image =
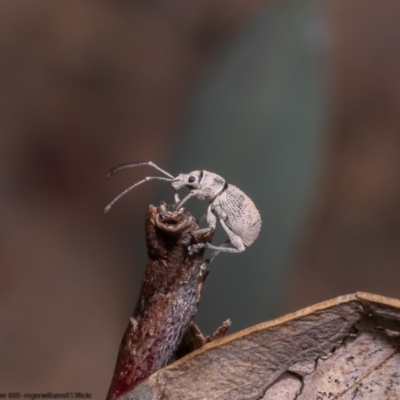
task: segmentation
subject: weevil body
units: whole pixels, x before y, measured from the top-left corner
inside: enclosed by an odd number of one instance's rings
[[[118,196],[105,208],[106,213],[116,201],[125,194],[140,184],[152,179],[156,179],[170,181],[172,189],[175,191],[175,200],[177,209],[181,207],[192,197],[202,200],[208,199],[209,201],[206,218],[208,227],[192,233],[195,235],[216,228],[217,218],[228,235],[229,239],[225,243],[220,246],[214,246],[210,244],[205,244],[206,247],[216,250],[212,258],[214,258],[220,251],[225,252],[238,253],[244,251],[246,247],[251,245],[257,238],[261,229],[261,217],[255,205],[251,199],[237,187],[226,182],[224,178],[214,173],[204,170],[199,170],[193,171],[187,174],[180,174],[175,178],[152,162],[127,164],[116,168],[110,171],[109,176],[110,176],[122,169],[147,165],[152,166],[169,177],[147,177],[128,188]],[[185,186],[191,190],[189,194],[180,201],[178,190]],[[226,247],[230,242],[234,247]]]

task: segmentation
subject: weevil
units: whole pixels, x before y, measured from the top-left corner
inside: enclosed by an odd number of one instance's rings
[[[235,186],[227,183],[224,178],[212,172],[204,170],[196,170],[186,174],[182,173],[175,177],[152,162],[145,162],[124,164],[111,170],[107,176],[111,176],[123,169],[144,166],[151,166],[167,176],[148,176],[129,187],[120,194],[105,208],[105,213],[124,195],[139,185],[149,180],[156,179],[171,182],[171,186],[174,191],[175,206],[178,210],[192,197],[202,200],[209,199],[209,204],[206,216],[208,227],[191,233],[195,235],[215,229],[218,218],[229,239],[220,246],[215,246],[208,243],[195,245],[197,247],[205,246],[216,251],[208,261],[210,262],[219,252],[239,253],[243,251],[255,241],[260,232],[262,223],[260,214],[254,203],[245,193]],[[177,191],[185,186],[190,189],[190,193],[181,200]],[[235,247],[226,247],[230,244]]]

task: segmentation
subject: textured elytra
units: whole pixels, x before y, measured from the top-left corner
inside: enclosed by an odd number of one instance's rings
[[[227,218],[225,222],[228,227],[243,240],[243,242],[246,246],[250,246],[255,241],[259,234],[261,229],[261,217],[259,212],[250,198],[238,188],[236,186],[229,184],[227,188],[218,198],[218,202],[223,210],[225,211]]]

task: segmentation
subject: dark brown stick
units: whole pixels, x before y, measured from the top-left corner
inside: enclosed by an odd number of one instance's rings
[[[148,259],[139,299],[120,346],[118,357],[111,385],[108,393],[107,400],[114,400],[119,396],[131,389],[150,375],[167,364],[180,342],[196,313],[206,272],[202,270],[204,249],[197,249],[191,255],[188,251],[188,244],[209,242],[212,238],[213,231],[194,238],[190,233],[198,229],[198,224],[190,213],[182,208],[177,211],[169,212],[164,204],[159,207],[149,206],[146,218],[146,236],[148,251]]]

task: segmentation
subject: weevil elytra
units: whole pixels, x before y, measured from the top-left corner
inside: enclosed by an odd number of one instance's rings
[[[217,218],[228,235],[229,239],[220,246],[215,246],[208,243],[196,245],[198,247],[204,246],[217,251],[212,255],[212,259],[220,252],[238,253],[243,251],[255,241],[260,232],[262,223],[260,214],[252,200],[236,186],[227,183],[224,178],[214,173],[203,170],[196,170],[186,174],[179,174],[176,178],[153,163],[153,161],[145,162],[125,164],[111,170],[107,176],[112,176],[117,172],[123,169],[144,166],[150,166],[163,173],[167,177],[153,176],[148,176],[126,189],[119,195],[104,209],[107,213],[115,202],[127,193],[144,182],[155,179],[171,182],[171,186],[174,191],[175,206],[178,210],[192,197],[202,200],[209,199],[209,204],[206,216],[208,227],[194,232],[193,235],[216,229]],[[178,190],[185,186],[192,191],[180,201]],[[230,244],[235,247],[226,247]]]

